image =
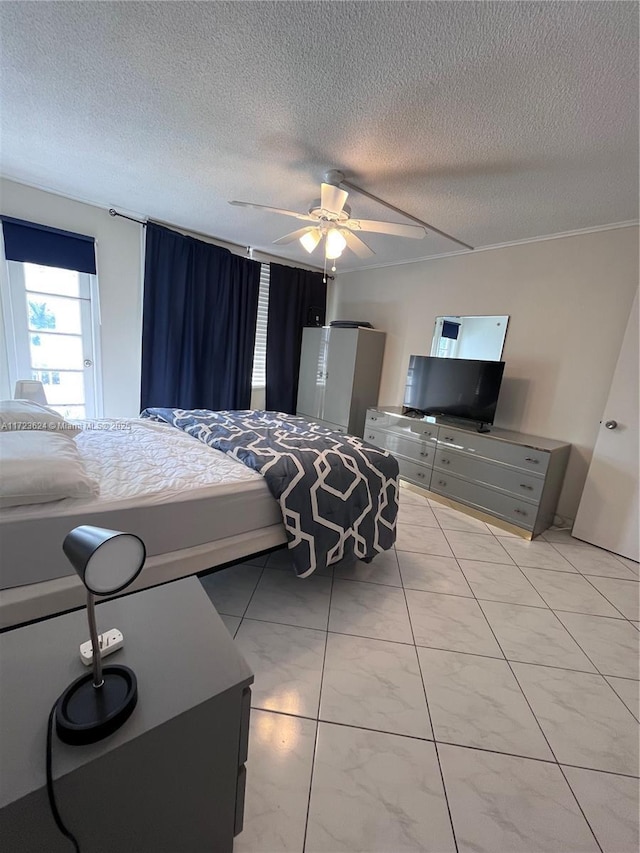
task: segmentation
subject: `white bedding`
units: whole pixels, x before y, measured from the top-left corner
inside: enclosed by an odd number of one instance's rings
[[[141,419],[111,420],[79,422],[84,427],[75,440],[88,475],[100,484],[100,494],[94,498],[67,499],[51,503],[5,508],[0,511],[0,521],[68,515],[77,513],[79,509],[90,511],[104,508],[119,509],[187,500],[197,491],[202,497],[223,491],[233,493],[239,484],[244,492],[253,481],[257,489],[265,489],[264,481],[260,474],[172,426]],[[103,428],[91,428],[95,423]]]
[[[138,533],[148,549],[144,570],[126,592],[162,583],[242,558],[287,542],[280,508],[260,474],[172,426],[145,420],[99,422],[111,429],[94,429],[88,421],[75,440],[88,473],[100,483],[100,496],[0,509],[0,627],[4,628],[76,607],[83,604],[85,591],[61,549],[63,538],[77,524],[89,524]],[[123,422],[128,429],[115,428]]]

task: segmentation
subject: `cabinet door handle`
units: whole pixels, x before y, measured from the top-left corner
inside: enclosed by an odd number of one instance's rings
[[[534,488],[530,485],[524,484],[520,484],[520,487],[524,489],[531,490]]]
[[[517,514],[519,514],[525,516],[528,514],[527,512],[518,508],[517,508],[513,511]]]
[[[539,460],[535,458],[530,457],[526,457],[525,460],[526,462],[535,464],[539,464]]]

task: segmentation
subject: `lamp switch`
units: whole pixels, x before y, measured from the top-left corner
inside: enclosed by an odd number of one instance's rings
[[[124,641],[123,634],[117,629],[111,629],[98,635],[98,640],[100,648],[101,658],[104,658],[121,647]],[[93,655],[92,642],[89,640],[80,645],[80,659],[87,667],[93,663]]]

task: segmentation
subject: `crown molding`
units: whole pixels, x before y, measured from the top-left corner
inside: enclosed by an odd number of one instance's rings
[[[71,195],[54,188],[45,185],[32,182],[21,179],[2,172],[0,175],[0,179],[22,186],[51,194],[60,198],[88,205],[103,210],[115,206],[110,202],[102,202],[80,196]],[[146,214],[119,206],[122,212],[129,216],[136,218],[145,220],[148,218]]]
[[[338,277],[372,269],[376,269],[420,263],[445,258],[466,255],[474,255],[478,253],[551,240],[562,239],[594,233],[640,226],[640,220],[626,221],[595,226],[547,235],[543,235],[534,237],[477,247],[470,251],[466,250],[456,250],[449,252],[426,256],[418,258],[370,265],[351,270],[337,271],[334,275]]]

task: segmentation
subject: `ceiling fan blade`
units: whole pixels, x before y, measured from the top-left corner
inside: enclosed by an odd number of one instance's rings
[[[343,224],[349,228],[358,231],[376,233],[419,239],[426,237],[427,232],[424,227],[417,225],[408,225],[388,222],[368,220],[351,219]]]
[[[285,235],[282,237],[274,241],[273,240],[274,244],[284,245],[293,242],[301,237],[305,234],[312,231],[316,230],[314,226],[308,226]]]
[[[246,207],[289,216],[308,221],[316,221],[315,218],[307,214],[301,214],[293,211],[247,202],[234,200],[229,202],[229,204],[236,206]]]
[[[320,204],[323,209],[337,214],[341,212],[349,194],[348,192],[330,184],[321,183],[321,197]]]
[[[341,228],[340,232],[344,237],[348,247],[358,258],[366,258],[375,254],[366,243],[346,228]]]

